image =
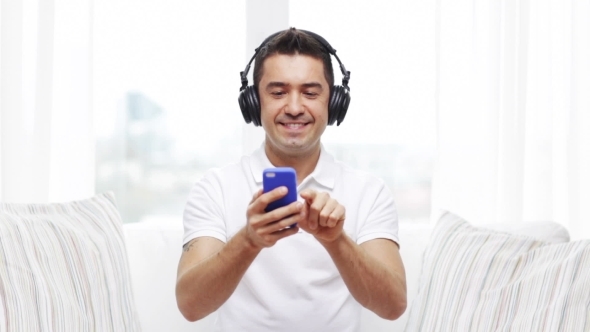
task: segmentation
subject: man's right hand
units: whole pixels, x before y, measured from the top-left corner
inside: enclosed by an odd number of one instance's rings
[[[303,204],[299,202],[294,202],[288,205],[269,212],[265,211],[266,207],[272,202],[279,199],[287,194],[287,188],[283,186],[263,194],[261,189],[254,194],[247,210],[247,215],[246,236],[250,243],[255,248],[260,249],[273,246],[278,240],[297,233],[299,229],[298,226],[288,227],[301,221],[303,217]]]

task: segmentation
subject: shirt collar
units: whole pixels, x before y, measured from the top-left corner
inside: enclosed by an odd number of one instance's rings
[[[330,189],[334,187],[336,172],[334,157],[326,151],[323,145],[321,145],[320,156],[315,169],[302,183],[308,182],[311,177],[319,184]],[[258,149],[253,152],[250,159],[250,168],[254,179],[256,183],[261,184],[263,172],[264,169],[274,167],[266,156],[264,142]]]

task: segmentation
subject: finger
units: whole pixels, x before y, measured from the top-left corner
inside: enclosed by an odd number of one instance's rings
[[[280,186],[268,192],[261,194],[254,203],[261,212],[265,210],[268,205],[269,204],[274,201],[283,197],[287,194],[288,190],[286,186]]]
[[[269,220],[267,215],[265,216],[266,212],[265,210],[269,203],[275,200],[280,198],[285,195],[287,191],[287,187],[278,187],[271,191],[263,194],[262,189],[256,192],[253,197],[254,201],[248,206],[247,213],[248,221],[253,227],[257,229],[266,224],[270,222],[278,220],[282,218],[277,218],[273,220]]]
[[[309,207],[309,217],[308,215],[309,227],[312,229],[316,229],[319,224],[319,215],[329,198],[329,195],[326,193],[322,193],[315,195],[315,198]]]
[[[300,192],[300,196],[303,198],[310,204],[312,203],[317,195],[317,193],[315,190],[309,189],[305,189]]]
[[[302,208],[300,212],[300,218],[299,222],[298,222],[301,228],[305,230],[309,229],[308,215],[309,211],[309,205],[305,202],[303,203],[302,204]]]
[[[319,214],[319,221],[318,219],[319,224],[323,227],[329,227],[329,220],[331,215],[339,205],[337,201],[333,199],[329,199],[326,203],[322,209]]]
[[[262,193],[263,189],[260,189],[254,193],[252,198],[250,202],[251,205]]]
[[[330,227],[335,227],[340,221],[344,221],[345,219],[345,209],[343,205],[338,204],[336,208],[334,210],[330,215],[327,223],[329,228]]]
[[[289,228],[285,228],[277,231],[269,235],[273,238],[274,238],[274,242],[275,242],[281,239],[295,234],[299,232],[299,227],[295,226],[296,227]]]
[[[279,240],[283,238],[297,233],[299,229],[297,228],[299,227],[294,227],[292,228],[285,228],[272,233],[264,234],[258,234],[258,236],[260,240],[264,247],[271,247]]]
[[[296,213],[291,215],[278,221],[271,223],[267,224],[261,231],[267,234],[271,234],[288,227],[290,227],[296,224],[299,224],[302,220],[302,214],[299,212]]]
[[[276,209],[265,214],[263,218],[265,222],[263,223],[268,225],[274,223],[278,222],[293,215],[299,215],[303,207],[303,203],[299,202],[294,202],[286,206]]]

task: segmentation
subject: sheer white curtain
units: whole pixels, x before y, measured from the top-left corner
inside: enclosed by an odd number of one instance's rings
[[[542,220],[556,221],[567,227],[573,239],[590,237],[590,95],[590,0],[437,0],[437,28],[437,96],[438,158],[434,181],[433,198],[434,207],[450,210],[475,223],[509,223]]]
[[[0,108],[0,200],[8,202],[37,202],[60,201],[88,197],[94,193],[94,144],[90,103],[91,93],[91,18],[92,0],[69,1],[63,0],[1,0]]]

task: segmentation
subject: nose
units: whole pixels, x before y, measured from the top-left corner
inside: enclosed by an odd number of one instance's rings
[[[304,113],[305,111],[301,94],[297,93],[293,93],[289,95],[287,104],[285,108],[285,113],[294,117]]]

